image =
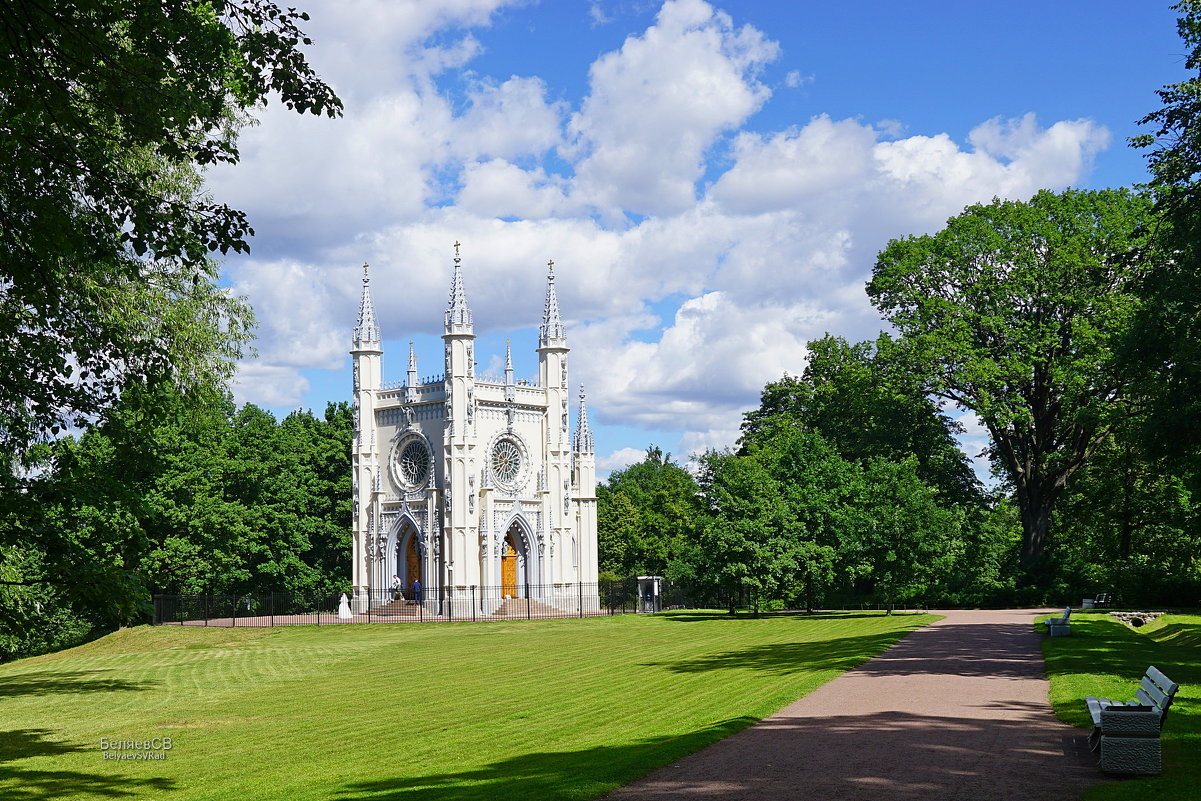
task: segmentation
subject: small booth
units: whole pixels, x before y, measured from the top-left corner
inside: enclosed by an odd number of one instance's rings
[[[661,577],[655,576],[640,576],[636,578],[639,598],[637,606],[638,611],[644,613],[656,613],[661,611],[660,590]]]

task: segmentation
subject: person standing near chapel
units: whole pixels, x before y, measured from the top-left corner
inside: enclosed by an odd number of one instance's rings
[[[398,576],[394,574],[392,580],[390,589],[391,589],[392,600],[400,600],[403,585]]]
[[[412,584],[413,592],[413,597],[415,601],[420,602],[421,600],[421,585],[419,579],[415,579]]]

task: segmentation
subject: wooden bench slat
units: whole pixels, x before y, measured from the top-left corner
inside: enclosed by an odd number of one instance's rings
[[[1150,666],[1147,670],[1146,675],[1154,681],[1163,691],[1167,696],[1171,697],[1175,695],[1179,687],[1178,684],[1170,679],[1155,666]]]
[[[1148,678],[1144,677],[1136,694],[1136,698],[1141,693],[1152,704],[1157,707],[1163,707],[1167,705],[1170,700],[1170,696],[1165,693]]]

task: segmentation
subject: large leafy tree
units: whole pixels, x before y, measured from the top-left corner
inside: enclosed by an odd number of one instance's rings
[[[1129,409],[1133,379],[1117,355],[1141,304],[1134,290],[1144,266],[1152,261],[1144,235],[1150,219],[1148,202],[1123,190],[1039,192],[1028,202],[999,201],[969,207],[936,234],[891,241],[880,254],[867,289],[874,304],[902,335],[899,343],[906,360],[930,393],[974,411],[991,434],[991,457],[1015,490],[1023,529],[1022,559],[1027,565],[1040,560],[1047,542],[1051,514],[1070,479],[1102,444]]]
[[[954,436],[960,429],[925,393],[921,381],[894,358],[894,342],[883,334],[876,343],[864,342],[852,344],[839,337],[828,335],[808,343],[808,359],[801,377],[787,376],[764,387],[759,408],[745,413],[741,441],[743,448],[768,436],[782,423],[791,423],[819,433],[844,459],[859,462],[875,457],[897,460],[914,457],[919,475],[952,503],[981,503],[980,486]]]
[[[696,574],[701,584],[719,590],[728,600],[732,612],[740,590],[748,590],[757,602],[780,597],[785,583],[798,573],[800,537],[796,533],[797,524],[768,465],[751,455],[711,451],[701,457],[700,486],[708,514],[702,523],[697,554]]]
[[[248,318],[245,309],[210,287],[215,272],[209,253],[245,249],[252,230],[243,214],[207,197],[201,190],[197,171],[210,164],[237,161],[236,131],[252,109],[274,94],[295,111],[335,115],[342,108],[334,93],[316,75],[298,48],[309,43],[297,25],[308,16],[264,0],[62,0],[54,2],[0,1],[0,34],[7,55],[0,62],[0,271],[0,453],[19,457],[29,443],[100,411],[133,381],[155,379],[201,383],[224,377]]]
[[[74,538],[47,519],[47,508],[33,500],[62,486],[38,484],[39,443],[60,434],[63,428],[102,420],[119,398],[132,417],[138,401],[154,403],[160,391],[178,386],[200,397],[227,379],[248,338],[252,320],[248,306],[215,284],[214,252],[245,251],[251,229],[244,215],[206,196],[200,174],[207,165],[237,162],[236,132],[271,95],[298,112],[337,115],[342,105],[305,60],[300,48],[310,43],[297,26],[308,16],[265,0],[63,0],[53,3],[0,0],[0,34],[7,56],[0,61],[0,373],[0,547],[11,554],[0,582],[17,587],[51,581],[82,605],[116,598],[128,565],[122,551],[135,531],[123,517],[130,507],[106,501],[78,520]],[[90,547],[112,551],[94,560]],[[125,475],[132,469],[122,464],[113,475]]]
[[[779,416],[766,421],[754,438],[744,438],[742,455],[762,465],[771,480],[770,492],[782,506],[783,521],[777,535],[785,538],[779,549],[784,558],[776,559],[776,566],[783,569],[776,579],[788,600],[802,600],[807,609],[812,609],[825,591],[839,581],[853,578],[857,571],[849,558],[860,516],[852,501],[860,496],[861,472],[856,464],[843,458],[817,430],[805,426],[796,418]]]
[[[1163,87],[1158,93],[1163,105],[1139,122],[1152,127],[1152,132],[1135,137],[1131,143],[1146,150],[1152,179],[1149,185],[1160,221],[1155,234],[1165,252],[1172,255],[1153,266],[1141,290],[1146,298],[1130,348],[1130,363],[1144,371],[1139,389],[1149,401],[1145,425],[1153,450],[1163,455],[1189,455],[1201,442],[1201,0],[1183,0],[1174,7],[1179,11],[1178,32],[1186,48],[1185,65],[1189,78]]]

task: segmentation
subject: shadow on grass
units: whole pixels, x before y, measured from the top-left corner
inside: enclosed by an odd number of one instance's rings
[[[111,774],[98,774],[75,771],[56,771],[21,769],[0,766],[0,796],[7,801],[46,801],[53,799],[118,798],[135,795],[145,797],[148,791],[167,792],[177,789],[176,782],[166,778],[141,778],[129,776],[127,766],[118,766],[114,765]]]
[[[891,676],[920,674],[986,678],[997,677],[1039,679],[1043,678],[1043,659],[1039,649],[1041,636],[1025,621],[1008,623],[946,623],[921,629],[902,641],[913,629],[826,640],[762,645],[684,660],[644,663],[683,673],[694,673],[712,670],[749,669],[776,674],[809,671],[858,669],[869,675]]]
[[[952,718],[907,713],[770,719],[693,758],[681,761],[683,755],[748,725],[747,718],[735,719],[682,737],[648,739],[626,745],[557,752],[549,751],[521,754],[464,771],[422,776],[403,776],[350,784],[328,796],[333,801],[553,801],[594,798],[657,767],[663,768],[611,793],[613,799],[707,799],[870,798],[882,801],[927,801],[934,787],[956,798],[1045,800],[1074,797],[1084,788],[1105,780],[1097,772],[1082,733],[1051,720],[1042,705],[1006,705],[1004,719]]]
[[[908,631],[899,631],[853,637],[828,639],[810,642],[767,644],[684,660],[640,663],[646,666],[663,667],[678,673],[695,673],[716,670],[749,669],[775,675],[799,672],[813,672],[829,670],[848,670],[859,665],[887,648],[901,638]]]
[[[1148,665],[1155,665],[1180,684],[1201,684],[1201,650],[1191,643],[1201,636],[1201,624],[1172,624],[1144,635],[1114,620],[1103,617],[1073,616],[1071,637],[1054,639],[1046,650],[1048,676],[1076,674],[1108,674],[1138,683]],[[1135,689],[1132,685],[1130,691],[1131,697]],[[1164,635],[1170,629],[1173,633]]]
[[[0,732],[0,763],[36,756],[56,756],[68,753],[77,753],[87,750],[82,745],[45,739],[52,731],[48,729],[18,729],[9,731]]]
[[[0,697],[78,693],[146,690],[155,686],[155,682],[137,682],[116,678],[103,678],[96,675],[103,671],[40,671],[0,677]]]
[[[1201,649],[1201,624],[1183,623],[1178,622],[1167,624],[1144,635],[1160,643],[1174,646]]]
[[[868,618],[885,618],[884,612],[825,612],[819,611],[811,613],[800,611],[766,611],[757,613],[742,611],[732,615],[727,611],[701,611],[683,610],[656,613],[656,617],[676,622],[733,621],[745,621],[749,619],[778,619],[782,618],[801,620],[846,620]],[[893,618],[924,614],[920,612],[894,612]]]
[[[457,773],[425,776],[406,776],[348,784],[329,797],[338,801],[390,801],[394,799],[412,799],[416,801],[499,801],[503,799],[589,799],[640,776],[648,770],[671,762],[754,724],[754,718],[740,716],[682,736],[649,738],[628,745],[600,747],[576,751],[528,753],[497,761],[482,767]]]
[[[0,797],[8,801],[43,801],[66,798],[118,798],[153,791],[170,791],[176,789],[175,781],[164,778],[140,778],[129,775],[129,766],[124,764],[105,764],[106,773],[101,774],[76,771],[55,771],[20,768],[10,764],[18,760],[33,757],[51,757],[94,750],[97,762],[104,764],[98,744],[94,747],[45,739],[51,732],[46,729],[20,729],[0,732]]]

